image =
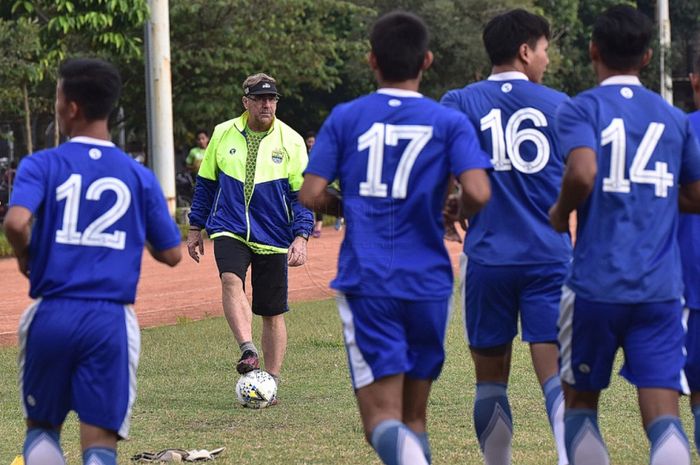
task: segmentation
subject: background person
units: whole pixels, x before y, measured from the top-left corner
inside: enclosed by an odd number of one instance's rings
[[[489,465],[510,465],[513,424],[507,390],[510,370],[513,338],[517,335],[519,318],[522,328],[522,339],[529,343],[533,366],[544,395],[546,411],[553,432],[560,465],[568,463],[564,444],[563,397],[558,371],[557,323],[561,290],[571,260],[571,243],[567,234],[558,233],[548,224],[548,209],[556,199],[564,169],[564,158],[555,137],[554,124],[556,109],[568,96],[540,84],[548,63],[549,25],[545,18],[517,8],[492,18],[484,27],[483,42],[492,65],[491,75],[486,80],[446,93],[441,102],[466,114],[479,136],[481,147],[490,154],[494,169],[489,172],[492,188],[492,197],[489,203],[471,219],[462,259],[464,270],[464,313],[469,345],[476,372],[476,390],[473,411],[474,425],[485,463]]]
[[[562,293],[559,327],[561,371],[565,397],[565,437],[568,456],[573,465],[609,464],[609,456],[598,427],[597,413],[600,391],[608,386],[616,352],[622,346],[625,360],[620,374],[636,387],[643,425],[650,443],[650,464],[690,464],[689,444],[679,418],[678,401],[685,358],[682,318],[682,271],[677,237],[678,205],[688,211],[700,212],[700,147],[689,125],[687,116],[655,93],[643,87],[638,76],[651,59],[652,22],[644,14],[629,6],[614,6],[596,18],[590,46],[590,55],[599,85],[562,104],[557,114],[557,134],[567,159],[561,192],[550,212],[550,221],[557,231],[567,231],[570,211],[577,208],[578,226],[572,269]]]
[[[339,197],[328,192],[327,185],[338,177],[343,189],[342,212],[349,222],[338,260],[338,275],[330,285],[338,291],[337,302],[342,322],[352,383],[356,395],[366,438],[385,464],[419,465],[432,462],[426,426],[427,403],[432,382],[440,375],[444,359],[444,339],[449,313],[453,279],[450,261],[443,240],[442,208],[451,174],[458,178],[463,188],[465,208],[471,215],[488,201],[490,191],[485,169],[491,166],[466,118],[417,93],[423,72],[430,67],[433,57],[428,48],[428,30],[422,19],[410,13],[393,12],[380,17],[371,28],[369,62],[380,89],[373,93],[336,107],[321,128],[299,197],[306,206],[340,216]]]
[[[190,150],[185,160],[185,165],[187,170],[192,173],[193,176],[196,176],[198,172],[209,142],[209,136],[207,130],[198,130],[196,134],[196,143],[197,145]]]
[[[75,410],[79,419],[83,464],[116,465],[116,440],[128,437],[132,406],[135,400],[136,374],[140,349],[139,327],[131,305],[134,301],[145,240],[152,257],[173,267],[181,258],[179,230],[171,218],[161,189],[153,173],[136,162],[110,142],[108,118],[120,94],[121,82],[118,72],[111,64],[95,59],[67,60],[60,66],[55,105],[59,128],[70,140],[62,145],[26,156],[21,162],[4,225],[7,237],[16,255],[20,271],[30,279],[30,296],[36,300],[22,315],[19,330],[19,372],[22,402],[28,428],[23,453],[26,465],[65,465],[60,443],[61,427],[69,410]]]
[[[287,302],[288,266],[300,266],[306,262],[307,241],[313,225],[313,214],[298,202],[297,196],[303,180],[302,175],[308,159],[303,138],[291,128],[275,117],[279,96],[274,78],[262,73],[247,77],[243,84],[243,105],[246,111],[238,117],[216,126],[198,174],[190,216],[190,229],[187,240],[189,255],[198,262],[205,249],[200,229],[206,227],[209,237],[214,240],[214,252],[222,284],[222,299],[225,316],[242,353],[235,369],[241,374],[259,368],[259,355],[252,336],[252,314],[263,316],[262,348],[266,370],[277,379],[280,374],[287,343],[287,332],[283,314],[289,310]],[[252,272],[252,308],[243,289],[249,264]]]

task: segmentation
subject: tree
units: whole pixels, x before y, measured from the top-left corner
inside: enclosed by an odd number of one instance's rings
[[[40,71],[36,61],[40,48],[38,37],[38,25],[34,21],[23,19],[13,22],[0,19],[0,82],[4,82],[0,89],[0,106],[3,114],[11,114],[24,113],[26,135],[31,133],[29,93],[28,87],[40,77]],[[27,138],[28,151],[33,151],[31,137]]]
[[[86,54],[102,56],[107,58],[117,56],[127,61],[141,54],[142,33],[138,28],[142,25],[148,14],[147,0],[16,0],[12,8],[10,20],[20,27],[26,28],[29,24],[36,25],[30,37],[38,39],[38,48],[33,56],[30,79],[25,81],[25,86],[30,86],[30,92],[38,91],[46,76],[52,75],[59,62],[66,57]],[[25,98],[24,112],[27,123],[25,128],[28,151],[32,151],[33,146],[29,119],[31,121],[29,99]],[[57,127],[54,123],[56,143],[58,138]]]

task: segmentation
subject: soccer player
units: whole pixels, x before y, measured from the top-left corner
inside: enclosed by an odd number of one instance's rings
[[[534,370],[544,393],[546,410],[553,432],[560,465],[567,463],[563,429],[563,398],[558,374],[557,321],[562,287],[571,257],[571,243],[568,234],[554,232],[548,222],[548,210],[556,198],[564,168],[563,155],[555,139],[554,118],[557,107],[567,96],[540,84],[548,62],[549,23],[543,18],[520,8],[498,15],[489,21],[483,30],[483,42],[493,67],[489,79],[446,93],[441,103],[464,112],[478,133],[481,147],[490,154],[495,169],[489,173],[493,192],[490,203],[470,220],[463,256],[464,306],[467,335],[476,374],[476,391],[473,411],[474,425],[485,463],[491,465],[510,464],[513,426],[507,391],[513,340],[518,331],[518,315],[521,320],[523,340],[529,343]]]
[[[75,410],[79,418],[83,463],[91,465],[116,465],[116,441],[128,435],[131,411],[136,391],[135,377],[140,349],[140,335],[135,313],[130,305],[134,300],[145,241],[154,259],[173,266],[181,259],[179,231],[169,214],[162,191],[154,175],[110,142],[108,118],[119,96],[121,85],[119,74],[111,64],[95,59],[74,59],[60,65],[55,104],[59,128],[70,140],[60,146],[35,153],[23,159],[18,171],[4,227],[22,273],[29,277],[31,298],[37,299],[22,315],[19,330],[19,387],[28,428],[23,453],[26,465],[65,465],[59,439],[62,425],[69,410]]]
[[[337,277],[331,284],[338,292],[337,300],[343,327],[351,377],[367,439],[385,464],[427,464],[432,460],[426,429],[426,408],[432,381],[438,377],[444,360],[444,341],[453,282],[449,257],[443,242],[442,208],[452,174],[460,181],[464,192],[464,207],[472,214],[487,202],[491,192],[485,170],[491,166],[464,116],[422,96],[417,90],[423,73],[434,59],[428,48],[428,30],[421,18],[406,12],[391,12],[378,19],[371,29],[369,62],[380,90],[336,107],[320,130],[299,197],[308,207],[334,215],[340,214],[338,198],[326,190],[328,183],[339,177],[342,193],[342,213],[347,221],[347,230],[340,252]]]
[[[696,447],[700,453],[700,215],[692,214],[680,214],[678,238],[681,252],[681,260],[683,268],[684,296],[685,306],[688,310],[687,315],[687,326],[686,341],[687,359],[685,367],[685,372],[690,390],[690,404],[695,424],[694,429]],[[698,110],[688,116],[697,137],[700,138],[700,53],[693,63],[693,72],[689,75],[693,93],[695,106]]]
[[[559,334],[561,353],[561,376],[564,386],[566,448],[571,465],[609,464],[609,456],[598,427],[597,413],[600,391],[608,386],[616,352],[622,346],[625,358],[621,374],[637,388],[643,425],[651,444],[650,464],[690,464],[689,444],[679,419],[678,403],[684,361],[681,299],[682,289],[680,254],[677,238],[678,207],[700,212],[700,147],[684,114],[641,85],[638,74],[651,58],[650,42],[654,26],[644,14],[628,6],[614,6],[604,12],[595,20],[589,52],[599,85],[562,104],[557,113],[557,135],[568,158],[560,195],[550,212],[550,221],[557,231],[566,231],[570,211],[578,210],[578,228],[572,270],[562,294]]]

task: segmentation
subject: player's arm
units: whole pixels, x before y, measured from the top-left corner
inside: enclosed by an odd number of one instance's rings
[[[30,210],[22,206],[11,206],[5,217],[3,225],[7,239],[11,246],[18,261],[20,270],[25,276],[29,275],[28,265],[30,234],[32,214]]]
[[[679,207],[682,212],[687,213],[700,213],[700,180],[680,186],[679,197]]]
[[[340,197],[336,194],[334,189],[328,189],[328,180],[316,174],[306,173],[304,177],[304,182],[299,193],[299,199],[302,204],[314,212],[339,217],[343,217],[342,204]]]
[[[462,198],[461,196],[463,214],[466,218],[470,218],[480,210],[489,201],[491,194],[490,182],[485,169],[469,169],[461,173],[458,178],[462,189]]]
[[[181,249],[179,245],[168,249],[162,250],[156,250],[152,247],[150,243],[147,243],[147,249],[152,257],[158,261],[173,267],[181,261],[182,255]]]
[[[288,176],[288,180],[290,189],[290,201],[293,217],[292,231],[295,237],[303,237],[308,238],[313,228],[314,222],[314,218],[313,213],[299,200],[300,190],[304,181],[303,173],[308,163],[308,157],[305,144],[302,139],[294,147],[290,164]]]
[[[594,186],[597,173],[596,153],[590,147],[579,147],[571,151],[568,157],[566,167],[562,181],[562,187],[557,200],[549,210],[550,222],[557,232],[569,232],[569,224],[570,213],[586,200]]]

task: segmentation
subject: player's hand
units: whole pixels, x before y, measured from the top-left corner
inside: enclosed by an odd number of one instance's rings
[[[555,203],[549,210],[549,217],[550,223],[556,231],[561,233],[569,231],[569,214],[564,214],[560,211],[559,204]]]
[[[200,259],[199,254],[204,255],[204,244],[201,231],[191,229],[188,233],[187,240],[186,240],[189,256],[199,264]]]
[[[303,265],[306,261],[307,255],[307,240],[301,237],[296,237],[290,246],[288,252],[288,266],[293,267],[299,266]]]
[[[442,212],[443,216],[443,221],[446,228],[446,233],[451,231],[457,234],[456,228],[454,226],[455,222],[459,223],[463,231],[467,231],[468,228],[461,201],[461,192],[457,192],[449,195],[446,200],[446,202]]]

